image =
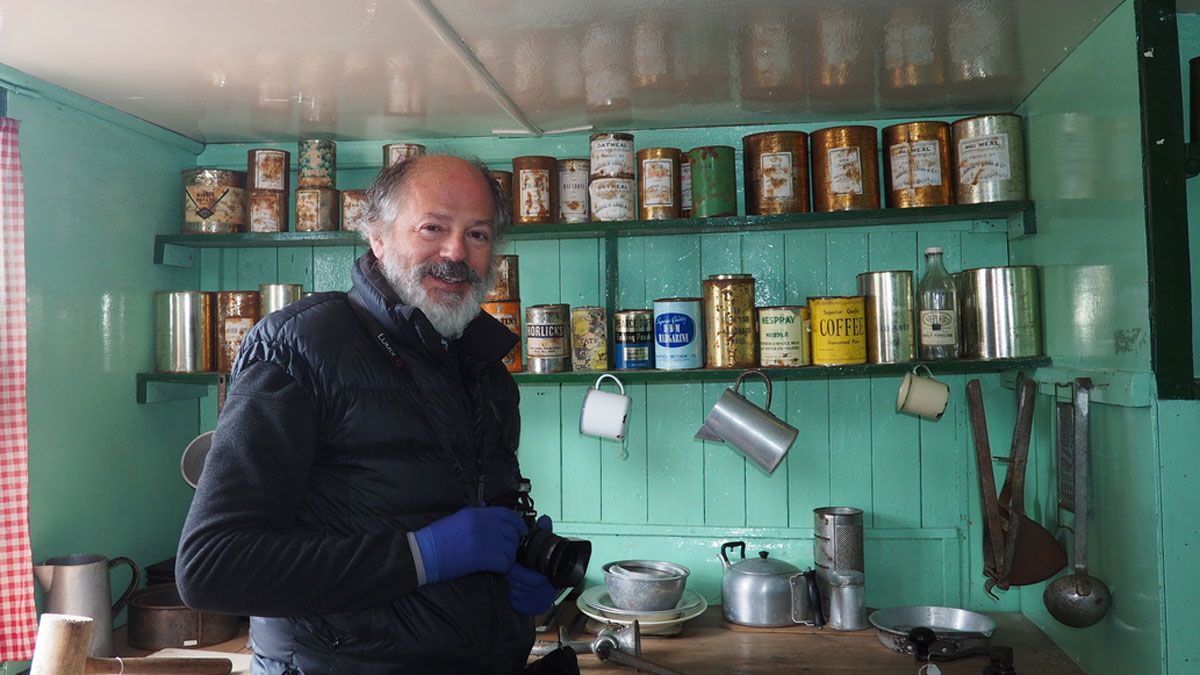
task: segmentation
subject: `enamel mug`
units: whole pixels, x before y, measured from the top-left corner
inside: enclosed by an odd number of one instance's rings
[[[607,373],[600,376],[593,387],[587,390],[582,407],[580,421],[580,433],[593,436],[623,441],[627,431],[629,413],[631,409],[631,398],[625,395],[623,385],[618,378],[611,374]],[[613,379],[619,389],[619,394],[601,390],[599,385],[607,378]]]
[[[947,406],[949,395],[949,388],[947,384],[934,379],[927,366],[919,365],[910,372],[906,373],[898,393],[897,404],[897,411],[933,420],[940,420]],[[927,376],[923,377],[917,373],[923,368]]]

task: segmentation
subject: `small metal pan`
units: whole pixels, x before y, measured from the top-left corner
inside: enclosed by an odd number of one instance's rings
[[[950,660],[966,652],[987,648],[997,625],[993,619],[982,614],[956,608],[932,606],[903,606],[878,610],[870,615],[869,621],[876,628],[878,641],[893,651],[914,656],[926,656],[920,660]],[[913,639],[914,629],[931,629],[936,639],[930,644],[918,644],[919,640]]]

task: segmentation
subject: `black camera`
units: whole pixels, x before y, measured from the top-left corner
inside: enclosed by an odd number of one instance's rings
[[[565,538],[536,526],[537,514],[530,494],[531,484],[528,479],[520,478],[514,490],[494,501],[494,505],[509,508],[519,515],[529,528],[519,541],[516,557],[517,563],[542,574],[557,588],[565,588],[578,585],[584,578],[591,555],[591,542],[586,540]]]

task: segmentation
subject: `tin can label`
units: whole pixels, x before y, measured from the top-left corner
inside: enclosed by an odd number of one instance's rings
[[[760,366],[780,366],[784,367],[808,365],[810,361],[809,352],[809,323],[807,312],[802,308],[765,308],[759,310]]]
[[[336,229],[334,201],[337,199],[335,191],[309,190],[302,190],[296,192],[296,230],[301,231],[331,231]]]
[[[258,150],[255,154],[254,180],[252,185],[259,189],[265,189],[282,190],[286,189],[285,181],[286,177],[286,156],[283,152]]]
[[[347,191],[342,193],[342,223],[343,229],[353,231],[360,231],[367,212],[367,202],[363,191]]]
[[[935,140],[924,140],[893,144],[890,149],[892,185],[893,189],[913,189],[925,187],[936,187],[942,185],[941,167],[939,142]]]
[[[521,331],[519,302],[511,301],[505,302],[487,302],[482,305],[483,310],[496,319],[510,331],[519,336]],[[509,372],[515,372],[520,370],[522,366],[521,345],[519,341],[501,360]]]
[[[811,337],[812,341],[811,350],[812,361],[817,364],[830,365],[862,363],[866,362],[866,323],[864,298],[860,297],[847,298],[810,298],[810,306],[812,326]]]
[[[698,301],[655,302],[655,368],[667,370],[697,368],[703,367],[700,332],[700,302]]]
[[[254,325],[256,321],[251,317],[230,317],[225,320],[224,324],[223,339],[226,344],[232,347],[232,350],[235,354],[238,347],[245,336]]]
[[[636,190],[634,179],[614,178],[599,178],[591,181],[589,188],[589,195],[593,219],[599,221],[625,221],[634,219]]]
[[[642,207],[670,207],[674,206],[673,181],[673,162],[669,159],[646,159],[641,162],[642,196]]]
[[[608,364],[607,353],[607,330],[605,309],[600,308],[578,308],[572,311],[572,363],[575,371],[598,371],[605,370]]]
[[[550,184],[549,171],[545,169],[521,169],[518,173],[520,195],[519,216],[523,218],[530,217],[537,217],[549,215],[550,205]]]
[[[793,158],[791,152],[762,153],[759,158],[760,168],[760,195],[762,200],[784,200],[793,198]]]
[[[589,177],[588,173],[584,171],[559,171],[559,217],[562,222],[575,223],[586,222],[589,217],[588,189]]]
[[[562,358],[568,356],[568,351],[566,347],[566,336],[565,325],[558,323],[529,323],[526,331],[527,344],[526,351],[529,358]]]
[[[299,146],[298,169],[298,182],[301,187],[333,187],[335,183],[335,171],[336,153],[335,146],[332,142],[324,141],[302,141]]]
[[[984,182],[998,180],[1007,180],[1011,178],[1011,161],[1009,151],[1008,134],[1003,133],[981,137],[961,139],[958,144],[958,162],[960,185],[974,185]]]
[[[833,194],[846,194],[863,195],[863,172],[859,147],[839,147],[828,149],[829,181],[829,191]]]
[[[245,222],[244,199],[244,189],[235,187],[198,185],[185,187],[186,202],[184,206],[184,218],[185,228],[194,231],[232,231]]]
[[[632,140],[613,138],[599,138],[591,141],[590,147],[591,155],[591,170],[593,175],[614,177],[634,175],[634,145]]]
[[[938,309],[936,310],[920,310],[919,314],[920,328],[920,344],[925,345],[957,345],[957,328],[956,311],[948,309]]]
[[[681,208],[689,211],[692,207],[692,174],[690,162],[685,159],[681,164],[680,172],[681,176]]]

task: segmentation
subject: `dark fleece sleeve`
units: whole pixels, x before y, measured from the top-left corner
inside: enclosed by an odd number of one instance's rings
[[[260,616],[294,616],[361,609],[384,602],[415,589],[419,582],[408,533],[401,531],[341,534],[298,529],[295,519],[319,445],[319,410],[313,396],[277,363],[256,361],[243,365],[223,409],[196,493],[181,536],[176,565],[176,579],[183,600],[194,609]]]

